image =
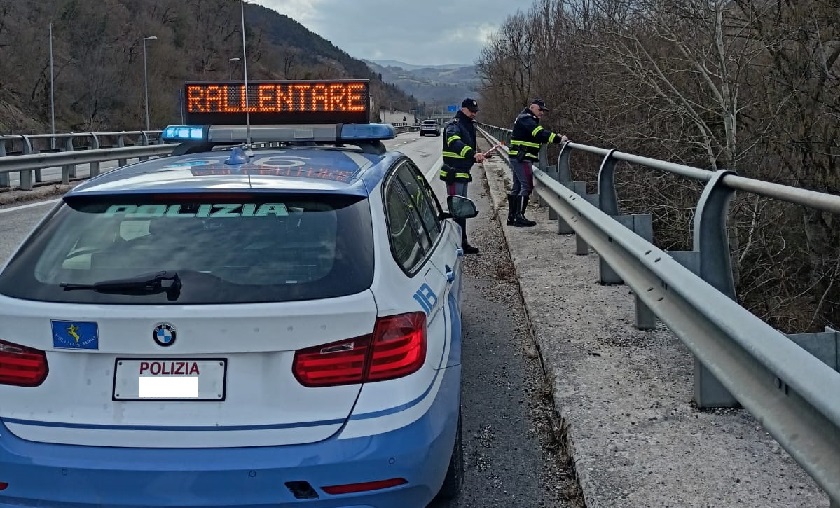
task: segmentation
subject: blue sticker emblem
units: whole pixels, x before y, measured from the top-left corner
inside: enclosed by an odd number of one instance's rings
[[[98,350],[98,324],[95,322],[75,321],[51,320],[53,343],[53,348],[64,349],[93,350]]]
[[[428,284],[424,283],[420,287],[415,293],[413,297],[421,306],[427,315],[428,315],[435,306],[438,300],[437,296]]]

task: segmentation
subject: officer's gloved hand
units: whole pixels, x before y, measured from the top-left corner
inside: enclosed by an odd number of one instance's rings
[[[568,141],[569,141],[568,137],[564,135],[563,135],[559,137],[555,137],[555,143],[560,144],[564,143]]]

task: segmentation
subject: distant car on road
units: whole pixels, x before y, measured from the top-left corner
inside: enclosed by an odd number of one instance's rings
[[[438,125],[436,121],[432,120],[426,120],[421,123],[420,130],[420,136],[424,136],[427,134],[431,134],[435,136],[440,136],[440,130]]]

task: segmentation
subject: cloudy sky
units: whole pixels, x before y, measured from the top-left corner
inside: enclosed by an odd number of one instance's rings
[[[528,11],[531,5],[530,0],[245,0],[251,3],[257,3],[293,18],[310,30],[328,40],[354,57],[371,60],[397,60],[412,64],[429,65],[454,63],[471,64],[477,59],[487,37],[501,25],[507,17],[519,10]]]

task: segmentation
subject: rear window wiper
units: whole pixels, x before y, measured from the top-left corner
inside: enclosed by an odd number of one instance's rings
[[[178,273],[174,271],[161,271],[156,273],[144,274],[127,278],[101,281],[89,284],[62,283],[58,284],[66,291],[77,290],[90,290],[102,293],[110,293],[134,295],[145,295],[166,292],[168,300],[173,301],[179,297],[182,284]]]

